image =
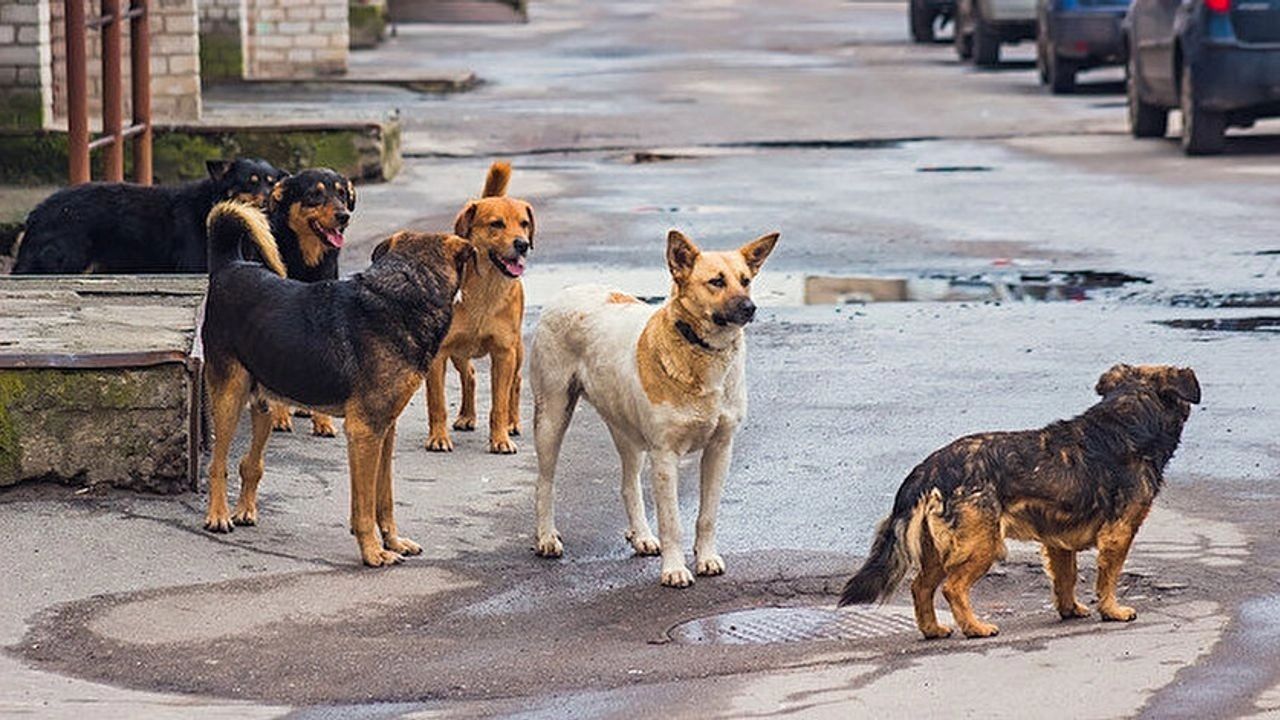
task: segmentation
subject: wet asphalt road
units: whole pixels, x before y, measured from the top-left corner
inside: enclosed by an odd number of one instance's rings
[[[1279,314],[1274,308],[1191,308],[1227,292],[1254,299],[1277,284],[1275,185],[1280,149],[1265,123],[1232,143],[1227,157],[1187,161],[1170,142],[1127,139],[1115,70],[1086,75],[1081,97],[1051,98],[1037,87],[1027,46],[1010,50],[1011,65],[985,74],[955,65],[949,46],[907,46],[903,6],[893,3],[535,2],[528,27],[405,27],[385,49],[355,55],[354,64],[472,68],[488,82],[473,93],[436,99],[396,91],[311,89],[269,99],[296,112],[401,112],[408,162],[395,182],[363,188],[342,267],[359,271],[376,241],[396,228],[445,229],[497,154],[514,160],[513,193],[535,202],[539,233],[528,280],[531,312],[557,287],[590,278],[644,294],[662,293],[662,237],[674,225],[710,247],[729,247],[776,228],[783,236],[759,290],[765,309],[750,330],[750,418],[739,437],[720,522],[729,573],[680,592],[657,588],[657,560],[629,556],[614,455],[602,423],[581,411],[563,452],[558,501],[567,557],[548,563],[531,555],[533,459],[529,439],[515,458],[484,455],[482,435],[461,435],[451,456],[428,455],[421,397],[402,418],[396,460],[399,523],[427,554],[387,573],[361,570],[345,527],[346,479],[341,441],[277,435],[269,446],[261,525],[218,538],[198,530],[204,496],[170,499],[24,488],[0,495],[0,524],[10,528],[0,638],[13,651],[0,662],[0,711],[133,716],[181,713],[314,717],[523,716],[738,717],[749,713],[845,716],[853,707],[884,716],[958,711],[1025,718],[1027,706],[1082,716],[1238,716],[1280,707],[1280,670],[1269,644],[1280,555],[1272,549],[1280,419],[1274,333],[1169,328],[1160,321],[1242,319]],[[1086,408],[1096,376],[1115,361],[1191,364],[1205,387],[1155,513],[1136,544],[1123,590],[1143,616],[1128,627],[1057,623],[1034,554],[1024,546],[974,593],[981,610],[1005,630],[991,643],[919,643],[911,633],[821,642],[698,646],[673,641],[678,624],[736,610],[777,606],[829,609],[906,471],[929,451],[966,432],[1037,426]],[[908,303],[800,307],[794,290],[808,274],[1007,278],[1055,270],[1121,271],[1147,280],[1067,303]],[[1008,703],[994,703],[972,677],[1009,676]],[[263,99],[214,95],[209,115]],[[687,529],[696,509],[696,485],[681,488]],[[666,158],[637,164],[637,152]],[[901,596],[884,613],[903,613]]]

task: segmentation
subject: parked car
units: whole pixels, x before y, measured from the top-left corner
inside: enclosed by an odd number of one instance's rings
[[[910,33],[913,41],[917,43],[933,43],[936,39],[936,31],[940,26],[944,26],[953,19],[955,10],[955,0],[910,0],[908,16]]]
[[[1036,38],[1036,0],[956,0],[956,10],[954,40],[957,55],[963,60],[971,59],[978,67],[989,67],[999,64],[1000,45]]]
[[[1124,22],[1129,54],[1126,83],[1130,130],[1135,137],[1162,137],[1166,134],[1169,109],[1179,108],[1182,115],[1182,147],[1188,155],[1220,153],[1224,146],[1227,126],[1251,126],[1257,119],[1280,115],[1280,0],[1134,0]]]
[[[1122,25],[1130,0],[1039,0],[1037,4],[1037,65],[1042,83],[1047,84],[1056,95],[1074,91],[1078,72],[1102,66],[1124,64],[1126,55]]]

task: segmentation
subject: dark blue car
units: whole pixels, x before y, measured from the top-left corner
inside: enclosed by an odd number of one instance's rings
[[[1231,126],[1249,127],[1258,119],[1280,115],[1280,0],[1135,0],[1124,23],[1129,51],[1127,87],[1130,132],[1136,137],[1163,137],[1167,130],[1168,110],[1179,107],[1182,117],[1182,145],[1187,155],[1208,154],[1223,151],[1225,130]]]
[[[1055,94],[1070,93],[1075,89],[1076,77],[1079,72],[1096,67],[1123,64],[1127,55],[1122,25],[1130,0],[1039,0],[1037,6],[1037,65],[1042,83],[1048,84]]]

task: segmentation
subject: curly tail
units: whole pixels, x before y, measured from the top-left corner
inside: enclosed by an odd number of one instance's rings
[[[512,171],[510,163],[506,161],[497,161],[490,166],[481,197],[497,197],[505,195]]]
[[[880,523],[870,554],[864,564],[845,585],[837,607],[855,604],[865,604],[887,600],[911,568],[920,563],[920,533],[929,532],[926,515],[937,512],[943,501],[938,490],[934,489],[920,497],[903,512],[897,511]]]
[[[207,219],[208,255],[208,268],[211,275],[231,263],[243,259],[241,249],[246,241],[255,247],[263,263],[271,270],[282,277],[286,277],[286,271],[267,219],[261,210],[251,205],[234,201],[223,201],[214,206]]]

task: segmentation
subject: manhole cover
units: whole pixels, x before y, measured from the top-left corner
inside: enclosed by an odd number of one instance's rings
[[[881,607],[842,610],[796,607],[769,607],[731,612],[685,622],[672,628],[669,634],[674,642],[689,644],[764,644],[827,640],[870,639],[915,631],[914,617],[909,609]]]

